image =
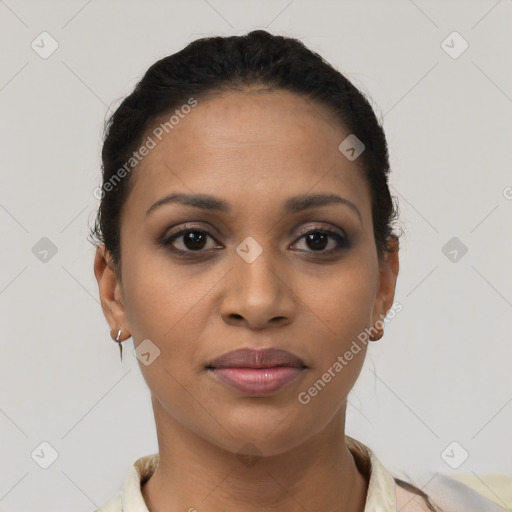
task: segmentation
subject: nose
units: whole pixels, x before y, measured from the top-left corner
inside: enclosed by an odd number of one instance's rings
[[[283,268],[278,268],[270,252],[264,250],[253,262],[247,262],[235,252],[233,259],[233,267],[224,279],[220,312],[224,321],[230,325],[245,326],[251,329],[263,329],[278,325],[283,326],[292,322],[296,313],[296,301],[287,273]]]

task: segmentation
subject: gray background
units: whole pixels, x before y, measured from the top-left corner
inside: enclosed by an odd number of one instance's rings
[[[512,387],[510,365],[512,358],[511,197],[512,84],[511,59],[512,2],[506,0],[469,2],[412,0],[370,2],[193,0],[189,1],[43,1],[0,0],[0,41],[2,46],[0,76],[1,144],[0,234],[2,242],[0,277],[1,374],[0,431],[0,511],[90,511],[117,493],[137,457],[158,451],[149,394],[128,339],[122,363],[100,308],[93,268],[94,247],[86,240],[98,203],[91,191],[99,184],[102,124],[106,115],[129,92],[150,64],[200,36],[241,34],[256,27],[299,38],[330,61],[372,97],[378,115],[383,117],[391,154],[393,194],[399,198],[402,218],[401,268],[395,297],[404,308],[387,327],[383,340],[371,345],[362,374],[350,397],[347,433],[368,444],[390,470],[412,473],[426,468],[435,472],[512,473]],[[31,46],[32,41],[48,50],[51,42],[44,30],[58,43],[57,51],[43,59]],[[58,251],[40,260],[46,236]],[[41,467],[52,453],[42,442],[48,442],[59,456],[46,470]],[[448,35],[456,31],[470,46],[459,56],[463,41]],[[455,246],[444,247],[455,236]]]

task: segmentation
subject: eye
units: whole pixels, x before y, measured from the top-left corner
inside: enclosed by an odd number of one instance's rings
[[[197,228],[188,228],[164,238],[160,243],[160,245],[168,248],[174,252],[179,253],[201,252],[203,248],[207,250],[213,248],[212,246],[208,247],[207,244],[207,239],[209,238],[213,239],[209,232],[205,230]],[[181,247],[176,247],[175,241],[180,241],[179,246]]]
[[[347,238],[334,231],[326,229],[320,229],[316,228],[305,233],[298,239],[300,240],[304,239],[305,242],[310,249],[308,252],[313,252],[330,253],[347,248],[350,246],[349,242]],[[325,249],[329,244],[331,242],[331,248],[326,250]]]

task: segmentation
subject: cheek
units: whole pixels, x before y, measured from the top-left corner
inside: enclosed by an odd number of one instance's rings
[[[318,286],[312,294],[304,299],[315,319],[323,334],[320,338],[318,357],[326,363],[325,358],[331,358],[340,351],[344,352],[351,343],[355,339],[371,324],[372,314],[377,286],[377,276],[371,265],[371,261],[366,261],[363,257],[355,256],[337,268],[329,275],[322,279]]]
[[[336,411],[345,400],[357,380],[364,362],[368,341],[367,329],[371,324],[372,313],[377,283],[377,276],[370,258],[365,258],[359,253],[347,259],[328,276],[323,278],[316,289],[305,301],[317,327],[320,331],[316,337],[313,360],[315,364],[300,391],[298,402],[309,409],[314,409],[316,415],[323,415],[325,419]]]
[[[187,320],[187,315],[200,299],[200,289],[205,284],[195,279],[184,280],[181,273],[176,271],[166,258],[165,253],[141,247],[127,247],[123,264],[123,276],[127,314],[135,344],[146,338],[154,339],[156,343],[162,342],[176,330],[180,328],[182,322]]]
[[[192,415],[190,397],[185,391],[191,387],[191,367],[195,363],[198,342],[200,338],[201,322],[196,321],[203,313],[206,302],[200,298],[213,285],[203,279],[184,279],[182,275],[177,278],[175,269],[171,272],[170,266],[163,265],[159,258],[133,258],[127,260],[124,288],[126,293],[126,310],[135,350],[140,345],[139,353],[148,351],[150,361],[147,365],[142,358],[139,359],[139,367],[149,389],[162,406],[166,408],[168,413],[185,423],[185,416]],[[147,343],[148,338],[152,344]]]
[[[157,256],[141,252],[141,256],[132,255],[126,259],[126,274],[124,286],[127,317],[130,327],[135,349],[142,342],[147,339],[154,343],[160,352],[153,366],[139,365],[144,373],[159,373],[158,379],[172,381],[169,375],[162,373],[164,368],[182,381],[190,378],[190,368],[202,367],[204,363],[197,349],[203,341],[205,328],[212,313],[212,306],[208,292],[213,288],[223,274],[215,271],[206,272],[194,271],[187,271],[169,263],[164,256]]]

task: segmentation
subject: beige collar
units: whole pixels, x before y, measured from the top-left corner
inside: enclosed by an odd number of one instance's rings
[[[346,436],[347,445],[357,462],[359,467],[366,466],[369,471],[369,483],[366,503],[364,512],[396,512],[396,498],[395,483],[391,474],[386,470],[368,447],[353,438]],[[159,455],[156,453],[138,458],[133,465],[121,493],[121,511],[126,512],[149,512],[142,495],[141,487],[151,476],[158,465]]]

